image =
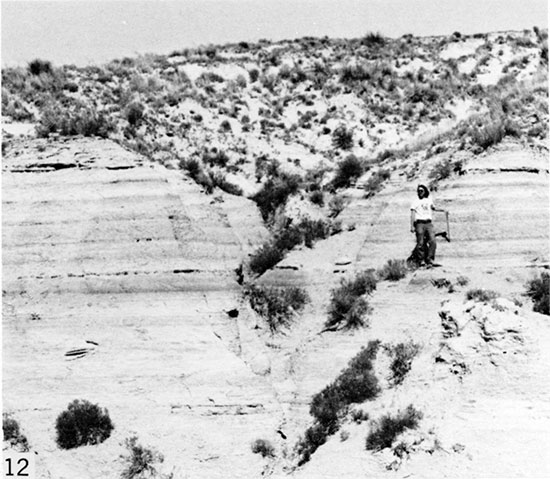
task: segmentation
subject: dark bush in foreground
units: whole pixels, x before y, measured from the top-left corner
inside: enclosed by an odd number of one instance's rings
[[[248,285],[243,292],[248,299],[253,310],[266,320],[270,328],[271,332],[275,332],[285,326],[288,326],[294,315],[302,311],[309,298],[305,290],[295,287],[282,288],[261,286],[252,285]]]
[[[533,311],[550,316],[550,273],[543,272],[539,277],[531,279],[527,284],[527,290],[526,294],[533,300]]]
[[[19,423],[14,419],[7,414],[3,412],[3,440],[9,442],[10,445],[22,451],[27,451],[29,450],[27,438],[21,433]]]
[[[68,405],[67,409],[58,416],[56,421],[57,443],[62,449],[69,449],[88,444],[98,444],[106,440],[110,435],[114,427],[109,416],[108,411],[85,400],[75,400]]]
[[[134,436],[126,440],[125,443],[130,455],[126,457],[128,465],[123,471],[121,475],[121,479],[134,479],[144,477],[158,477],[154,463],[162,463],[164,459],[163,455],[153,450],[147,448],[137,443],[138,439]]]
[[[310,413],[315,419],[315,423],[307,430],[297,446],[298,453],[300,457],[299,465],[307,462],[318,447],[326,442],[327,437],[335,433],[339,428],[341,419],[348,411],[349,405],[373,399],[377,396],[380,390],[377,379],[373,371],[375,359],[380,345],[380,341],[372,341],[351,360],[347,366],[334,381],[313,397],[310,407]]]
[[[402,260],[390,259],[382,268],[377,271],[377,274],[380,280],[397,281],[405,277],[408,270],[407,267],[406,262]]]
[[[494,291],[490,290],[478,289],[472,289],[466,292],[466,300],[473,300],[481,302],[487,302],[497,298],[499,294]]]
[[[274,457],[275,453],[275,449],[273,445],[270,441],[262,439],[257,439],[252,443],[251,448],[252,452],[256,454],[261,454],[262,457]]]
[[[325,324],[326,329],[349,328],[358,327],[364,324],[364,316],[370,309],[368,303],[362,296],[366,294],[371,294],[376,288],[376,277],[372,271],[367,271],[357,275],[354,279],[347,279],[342,280],[341,285],[332,291],[331,300],[328,312],[329,317]]]
[[[332,182],[332,186],[336,189],[349,187],[351,183],[361,176],[365,170],[365,168],[362,161],[358,159],[355,155],[350,155],[338,164],[335,176]]]
[[[417,427],[420,419],[422,418],[422,413],[418,411],[410,404],[405,411],[397,414],[396,416],[386,415],[382,416],[368,436],[366,440],[366,449],[375,451],[390,447],[398,435],[408,429],[413,429]]]
[[[398,385],[402,383],[406,375],[410,370],[412,365],[412,361],[418,353],[421,347],[411,341],[407,343],[399,343],[392,348],[388,348],[390,354],[393,358],[390,367],[392,374],[391,378],[394,384]]]

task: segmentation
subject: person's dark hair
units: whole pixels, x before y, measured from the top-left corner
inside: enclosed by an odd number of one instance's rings
[[[429,197],[430,193],[428,188],[425,185],[421,184],[419,186],[418,184],[417,190],[419,189],[423,189],[425,194],[425,198]]]

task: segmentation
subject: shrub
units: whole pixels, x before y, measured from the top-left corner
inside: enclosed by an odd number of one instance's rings
[[[273,445],[270,441],[262,439],[256,439],[251,445],[251,449],[253,453],[257,454],[261,454],[262,457],[275,457],[275,449]]]
[[[52,75],[53,71],[52,65],[50,61],[41,60],[39,59],[35,59],[28,64],[28,69],[31,74],[36,76],[41,74],[45,74]]]
[[[33,120],[34,116],[27,108],[23,102],[21,102],[19,98],[10,96],[9,94],[4,94],[6,90],[2,89],[2,115],[7,116],[11,118],[15,121],[26,121]]]
[[[407,270],[407,266],[405,261],[401,260],[394,259],[390,259],[382,268],[377,271],[377,274],[380,280],[398,281],[406,276]]]
[[[307,429],[304,436],[297,445],[298,452],[300,456],[299,465],[307,462],[318,447],[326,442],[326,438],[338,430],[340,418],[346,414],[350,404],[374,399],[380,391],[377,379],[373,371],[373,362],[377,354],[380,345],[380,341],[370,341],[366,347],[362,348],[335,380],[312,398],[310,406],[310,413],[315,419],[314,425]]]
[[[230,122],[226,119],[222,121],[220,125],[220,131],[225,132],[229,132],[232,130]]]
[[[454,173],[460,175],[464,173],[462,160],[456,160],[454,161],[449,158],[439,161],[434,167],[433,167],[428,176],[431,181],[432,185],[438,182],[448,178]]]
[[[332,229],[330,224],[323,220],[314,220],[306,218],[299,223],[296,227],[302,236],[303,237],[303,241],[306,247],[311,248],[316,240],[323,239],[327,238],[331,233]]]
[[[286,251],[285,249],[281,249],[275,242],[270,242],[261,246],[251,257],[249,264],[250,270],[258,276],[262,274],[273,267],[284,258]]]
[[[350,155],[338,164],[335,176],[332,181],[332,185],[334,189],[349,187],[353,181],[357,180],[363,173],[365,169],[363,162],[354,155]]]
[[[371,197],[381,190],[383,183],[391,177],[391,173],[390,170],[381,168],[377,172],[373,173],[365,184],[364,188],[366,192],[364,196],[368,198]]]
[[[324,195],[322,191],[320,190],[315,190],[310,193],[309,198],[312,203],[321,207],[325,206],[324,205]]]
[[[287,251],[302,243],[311,248],[316,240],[327,238],[330,234],[334,232],[334,225],[323,220],[314,220],[306,218],[294,225],[288,225],[275,234],[274,238],[260,247],[251,257],[249,264],[250,270],[259,276],[269,269],[270,269],[283,259]]]
[[[205,172],[201,163],[195,158],[192,158],[187,160],[183,159],[180,161],[179,166],[181,169],[186,170],[191,178],[198,184],[204,188],[207,194],[209,194],[213,192],[215,186],[213,181],[211,175]]]
[[[499,143],[505,137],[505,121],[501,118],[486,121],[486,124],[473,126],[470,130],[470,135],[473,142],[484,150],[491,146]]]
[[[266,221],[273,215],[277,208],[285,204],[289,196],[297,192],[301,182],[299,175],[294,175],[281,173],[276,176],[269,178],[262,187],[251,199],[256,202],[260,210],[263,219]]]
[[[143,119],[145,108],[143,104],[139,102],[132,102],[127,106],[125,114],[126,118],[129,124],[133,126],[137,126],[141,121]]]
[[[18,422],[7,414],[8,413],[3,413],[3,440],[8,442],[12,448],[14,447],[24,452],[29,450],[28,442],[26,437],[20,431],[20,427]]]
[[[213,187],[218,187],[222,190],[229,194],[237,196],[241,196],[243,193],[242,189],[238,186],[228,181],[224,175],[220,172],[210,173],[210,178],[212,182]]]
[[[466,294],[466,300],[472,300],[486,303],[498,297],[498,295],[495,291],[482,289],[470,289]]]
[[[405,411],[394,416],[388,415],[383,415],[368,436],[366,440],[366,449],[375,451],[390,447],[398,435],[408,429],[413,429],[417,427],[420,419],[422,418],[422,413],[418,411],[410,404]]]
[[[332,143],[333,147],[338,149],[345,150],[350,150],[353,146],[354,143],[353,138],[353,131],[347,129],[345,125],[341,124],[333,131],[332,136]]]
[[[396,386],[402,383],[406,375],[410,370],[412,365],[412,361],[418,353],[420,349],[420,346],[411,341],[407,343],[400,343],[392,347],[388,348],[389,353],[392,355],[393,359],[391,363],[390,368],[392,375],[391,379]]]
[[[375,32],[368,32],[361,40],[361,44],[368,47],[377,46],[381,46],[385,44],[385,40],[383,36],[378,32],[374,33]]]
[[[65,109],[58,105],[45,108],[42,112],[39,124],[36,128],[38,137],[46,137],[52,133],[57,133],[63,136],[68,136],[81,135],[90,137],[97,136],[104,138],[108,137],[110,132],[114,130],[115,126],[103,112],[97,112],[95,109],[81,105],[77,105],[72,108]]]
[[[330,200],[328,205],[329,207],[330,212],[329,217],[331,218],[335,218],[342,212],[346,205],[346,201],[345,201],[344,197],[343,197],[339,195],[334,195]]]
[[[358,424],[368,420],[370,416],[369,413],[363,410],[359,409],[354,409],[351,414],[351,417],[354,422]]]
[[[294,287],[282,288],[262,286],[248,285],[244,290],[244,294],[248,299],[252,309],[267,321],[270,328],[271,332],[276,332],[282,327],[289,325],[290,321],[295,314],[301,312],[306,304],[310,299],[304,289]]]
[[[133,479],[143,477],[158,477],[154,463],[162,463],[164,459],[163,455],[153,450],[147,448],[137,443],[138,439],[135,436],[125,440],[125,444],[129,452],[127,459],[128,464],[121,474],[121,479]]]
[[[332,291],[331,300],[328,312],[328,318],[324,325],[327,330],[333,330],[342,327],[346,329],[362,326],[364,323],[364,315],[370,311],[368,303],[362,296],[366,294],[371,294],[376,288],[376,278],[372,271],[366,271],[357,275],[354,279],[342,280],[340,286]]]
[[[301,438],[296,447],[299,458],[298,465],[301,466],[310,460],[311,456],[321,445],[325,443],[328,436],[330,435],[326,427],[318,423],[316,423],[306,430],[303,438]]]
[[[207,150],[203,152],[202,160],[206,164],[213,166],[226,167],[229,161],[229,157],[224,151],[214,148],[209,151]]]
[[[260,75],[260,73],[258,69],[253,69],[248,72],[251,84],[257,81]]]
[[[526,284],[527,290],[526,294],[533,300],[533,311],[550,316],[550,277],[549,273],[543,272],[540,276],[532,279]]]
[[[422,103],[426,105],[437,103],[440,95],[438,91],[433,88],[426,86],[419,85],[415,85],[414,87],[407,97],[407,101],[411,103]]]
[[[114,427],[109,416],[108,411],[85,400],[75,400],[68,405],[67,409],[58,416],[56,421],[57,443],[62,449],[69,449],[88,444],[97,444],[106,440],[110,435]]]

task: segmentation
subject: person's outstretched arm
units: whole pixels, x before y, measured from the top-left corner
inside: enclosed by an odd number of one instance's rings
[[[415,215],[415,210],[413,209],[411,209],[410,218],[410,229],[411,233],[414,233],[415,231],[414,227]]]

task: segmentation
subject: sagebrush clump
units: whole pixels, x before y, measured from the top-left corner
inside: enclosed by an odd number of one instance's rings
[[[526,294],[533,300],[533,311],[550,316],[550,273],[542,272],[540,276],[530,279],[526,286],[527,290]]]
[[[478,288],[476,289],[471,289],[467,291],[466,296],[466,300],[472,300],[486,303],[497,298],[498,297],[498,293],[492,290],[487,290]]]
[[[6,413],[3,413],[3,440],[9,443],[10,446],[23,452],[28,451],[29,449],[28,441],[25,435],[21,434],[20,427],[18,421]]]
[[[301,180],[300,176],[286,173],[279,173],[275,176],[271,176],[257,193],[250,198],[257,203],[264,221],[268,221],[279,207],[285,204],[289,196],[297,192],[301,184]]]
[[[366,439],[366,449],[377,451],[386,448],[391,447],[396,437],[407,429],[413,429],[417,427],[423,415],[410,404],[405,411],[398,413],[394,416],[388,414],[383,416],[377,421]]]
[[[366,271],[358,274],[354,279],[343,279],[339,287],[332,291],[328,314],[328,318],[324,325],[327,330],[332,330],[340,328],[348,329],[364,325],[364,317],[370,310],[369,304],[363,296],[370,294],[376,289],[376,277],[373,271]]]
[[[374,373],[374,361],[380,346],[380,341],[370,341],[367,346],[360,351],[334,381],[313,397],[310,406],[310,414],[315,420],[313,425],[307,429],[296,447],[299,458],[299,466],[307,462],[318,447],[326,442],[327,437],[337,432],[340,426],[341,419],[348,413],[348,409],[351,404],[374,399],[380,392],[378,381]]]
[[[253,310],[266,320],[272,333],[277,331],[284,327],[289,325],[293,317],[304,309],[305,305],[310,299],[305,290],[296,287],[280,288],[276,287],[260,286],[249,284],[244,288],[244,294],[248,299]]]
[[[345,127],[345,125],[341,124],[334,131],[332,135],[332,144],[335,149],[345,150],[349,150],[353,147],[354,143],[353,136],[353,131]]]
[[[68,404],[68,408],[58,416],[56,421],[57,445],[63,449],[69,449],[84,445],[95,444],[99,444],[109,438],[114,427],[107,410],[101,408],[97,405],[93,404],[86,400],[75,400]]]
[[[251,445],[251,449],[254,454],[259,454],[263,457],[275,457],[275,449],[273,445],[270,441],[263,439],[256,439]]]
[[[121,479],[134,479],[146,477],[159,477],[157,471],[155,464],[164,462],[163,455],[138,443],[138,438],[134,436],[125,440],[125,445],[128,450],[129,454],[126,458],[127,464],[121,475]]]
[[[94,108],[83,105],[76,105],[70,108],[66,108],[59,105],[53,105],[53,106],[43,109],[39,124],[36,128],[38,137],[46,137],[51,134],[56,133],[62,136],[70,136],[81,135],[89,137],[98,136],[106,139],[115,128],[115,125],[104,112],[95,110]]]
[[[390,259],[382,268],[377,271],[377,274],[380,280],[397,281],[405,277],[408,271],[407,265],[405,261],[396,259]]]
[[[413,359],[414,359],[420,350],[420,346],[411,341],[407,343],[399,343],[396,345],[387,347],[387,350],[392,357],[392,361],[390,365],[391,379],[394,385],[398,385],[402,383],[406,375],[411,369]]]
[[[316,220],[306,218],[295,224],[290,223],[273,234],[275,236],[253,253],[249,261],[249,267],[251,271],[258,276],[272,268],[285,257],[286,253],[298,245],[303,244],[310,249],[317,240],[324,239],[331,235],[338,232],[338,224],[334,222],[322,220]]]
[[[364,173],[365,169],[363,162],[354,155],[349,155],[338,164],[334,178],[332,181],[332,185],[335,189],[348,187]]]

